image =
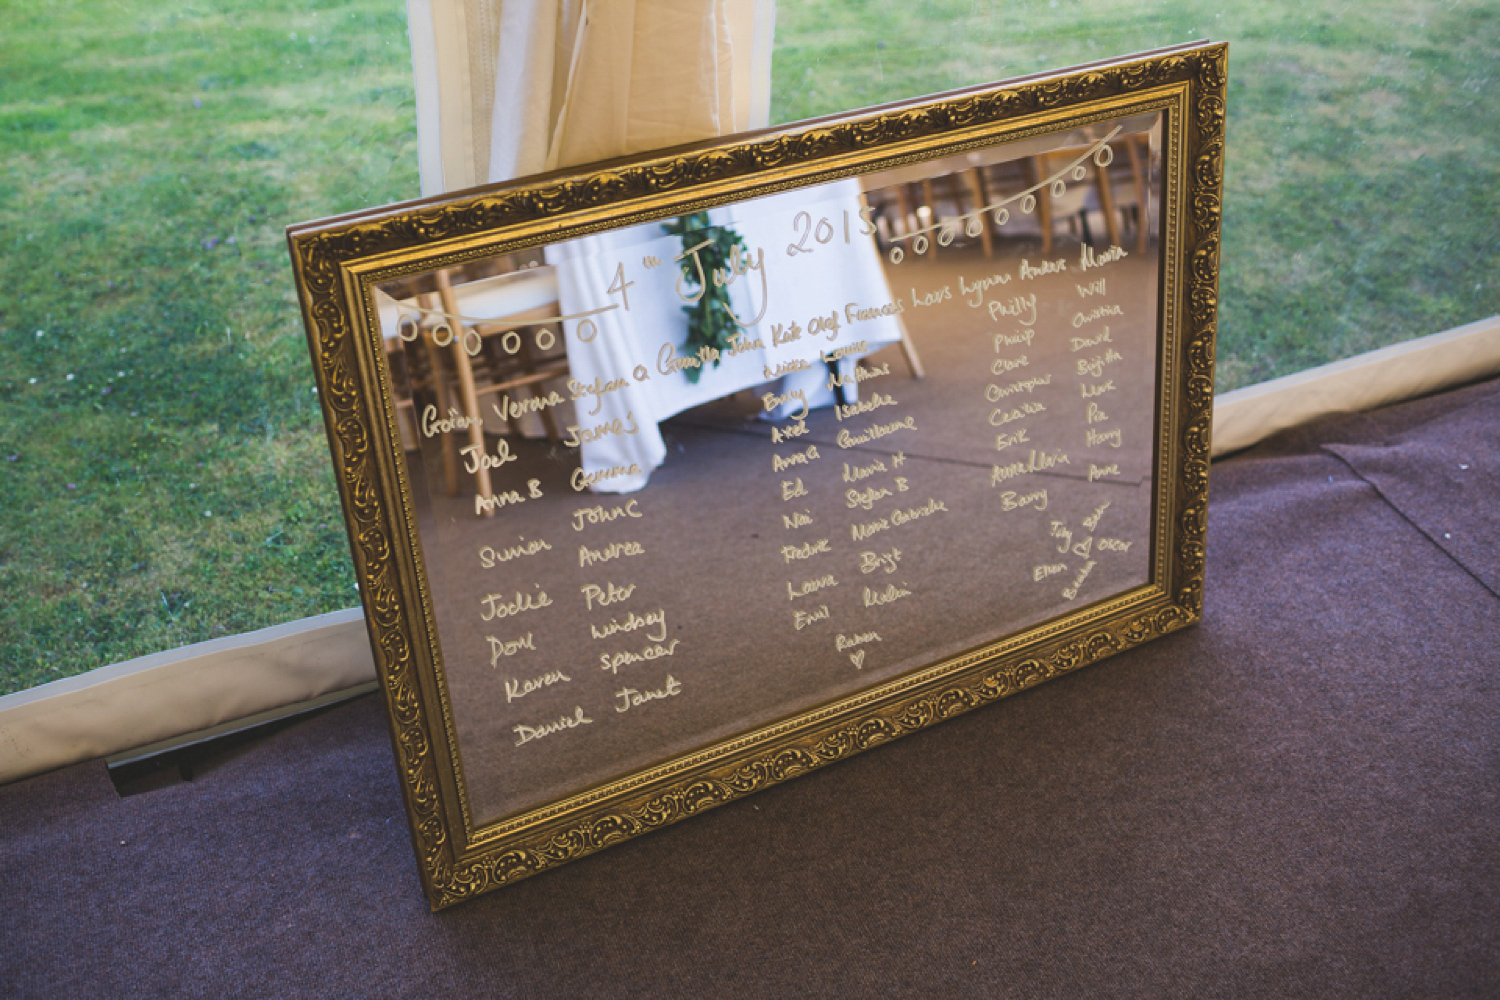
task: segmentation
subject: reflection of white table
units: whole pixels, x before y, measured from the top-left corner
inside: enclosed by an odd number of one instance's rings
[[[566,343],[573,379],[588,386],[624,379],[625,386],[577,401],[578,419],[582,428],[602,428],[619,419],[621,429],[582,444],[582,470],[587,477],[634,466],[640,471],[599,478],[591,488],[602,493],[638,491],[667,454],[658,423],[686,409],[776,379],[778,369],[805,361],[808,369],[783,376],[773,391],[784,396],[800,393],[808,406],[830,405],[834,399],[822,354],[865,343],[839,362],[848,374],[857,358],[901,339],[898,316],[851,319],[853,309],[877,309],[892,301],[873,237],[860,234],[859,182],[848,180],[767,197],[710,212],[712,222],[733,227],[762,266],[766,277],[763,294],[759,271],[750,271],[729,285],[734,311],[745,320],[760,316],[744,330],[745,341],[761,344],[703,367],[697,384],[662,363],[663,347],[682,357],[687,325],[684,302],[674,290],[683,265],[673,261],[682,251],[682,240],[654,223],[549,246],[546,260],[557,267],[560,306],[566,316],[622,304],[621,295],[608,293],[623,263],[629,305],[589,317],[597,332],[587,341],[579,339],[580,320],[566,322]],[[810,252],[789,256],[786,248],[803,233],[798,213],[807,211]],[[839,329],[808,335],[809,320],[836,314]],[[803,332],[798,340],[775,344],[772,329],[789,330],[794,322]],[[777,407],[768,417],[785,420],[801,403]],[[642,263],[648,255],[662,262],[655,268]],[[845,400],[857,399],[852,379]],[[829,218],[832,235],[816,223]],[[844,240],[847,211],[849,243]]]

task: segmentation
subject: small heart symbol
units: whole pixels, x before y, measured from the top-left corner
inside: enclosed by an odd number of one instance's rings
[[[865,655],[865,650],[860,650],[850,654],[850,659],[857,669],[862,669],[862,665]]]

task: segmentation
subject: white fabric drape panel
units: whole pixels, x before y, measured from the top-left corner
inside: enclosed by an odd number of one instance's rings
[[[768,125],[774,0],[407,0],[416,80],[419,158],[424,197],[548,170]]]

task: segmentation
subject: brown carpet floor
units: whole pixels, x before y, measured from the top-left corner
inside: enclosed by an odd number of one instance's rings
[[[98,760],[0,788],[0,997],[917,997],[1500,997],[1500,600],[1495,591],[1500,555],[1500,385],[1493,382],[1379,412],[1303,428],[1214,467],[1205,621],[1199,626],[839,765],[437,915],[420,895],[379,703],[368,697],[279,733],[188,782],[121,800]]]

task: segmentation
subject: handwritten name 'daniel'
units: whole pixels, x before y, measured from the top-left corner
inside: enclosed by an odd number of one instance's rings
[[[576,706],[573,715],[561,717],[557,721],[534,725],[518,724],[512,727],[517,737],[515,745],[520,746],[531,741],[584,725],[592,724],[593,720],[586,716],[581,706]]]

